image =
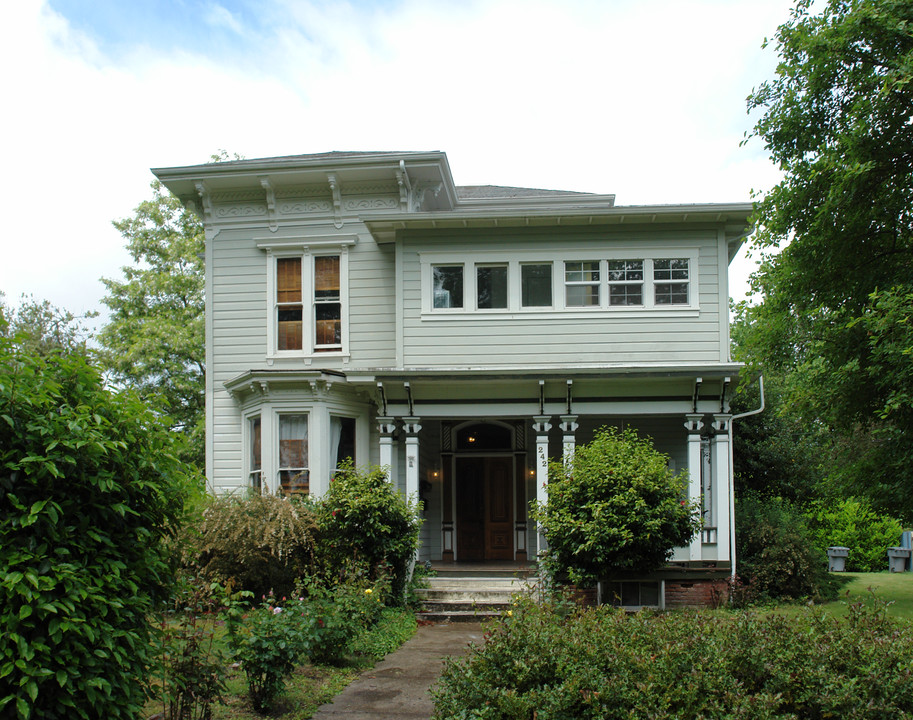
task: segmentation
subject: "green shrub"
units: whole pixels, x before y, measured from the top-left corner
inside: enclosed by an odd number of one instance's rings
[[[168,590],[169,572],[161,542],[180,513],[188,480],[171,451],[171,437],[139,401],[128,394],[106,392],[101,376],[82,356],[54,354],[38,357],[16,348],[11,341],[0,337],[0,628],[0,716],[27,718],[134,718],[144,705],[147,668],[152,664],[155,646],[148,614]]]
[[[887,568],[887,547],[900,545],[902,524],[895,518],[876,512],[869,501],[864,498],[844,498],[839,500],[818,502],[805,512],[805,516],[812,534],[820,547],[840,546],[849,548],[846,570],[854,572],[877,572]]]
[[[239,663],[247,679],[250,699],[256,712],[265,713],[270,710],[274,701],[283,690],[287,679],[299,663],[308,657],[317,640],[318,631],[316,615],[308,611],[305,599],[269,597],[258,606],[247,613],[240,622],[233,621],[229,623],[229,644],[235,659]]]
[[[686,545],[700,526],[697,511],[684,501],[686,474],[674,475],[668,467],[668,457],[656,451],[649,439],[641,439],[633,429],[601,428],[590,443],[577,446],[572,464],[552,463],[549,468],[548,497],[546,505],[535,508],[533,519],[542,524],[548,543],[546,559],[550,571],[560,580],[567,579],[576,584],[592,586],[598,581],[625,572],[642,572],[656,569],[666,561],[674,547]]]
[[[403,497],[386,479],[386,471],[382,469],[359,470],[349,467],[336,475],[330,484],[328,492],[318,502],[319,514],[320,554],[339,575],[349,573],[353,563],[366,564],[372,581],[389,573],[393,602],[403,603],[410,569],[418,547],[419,530],[422,520],[416,499]]]
[[[212,499],[202,512],[197,525],[186,530],[187,544],[193,546],[197,568],[205,578],[248,591],[261,598],[272,591],[279,596],[292,596],[296,581],[314,573],[317,552],[315,544],[316,516],[313,500],[298,498],[285,498],[273,495],[252,495],[248,497],[225,496]]]
[[[307,610],[317,621],[316,639],[310,653],[311,660],[319,663],[339,665],[346,661],[352,641],[378,620],[384,607],[385,590],[382,585],[374,586],[362,582],[344,581],[329,589],[316,585],[307,588]]]
[[[565,605],[539,604],[525,597],[516,604],[511,617],[486,626],[485,644],[473,647],[465,658],[447,661],[440,681],[433,689],[436,720],[478,718],[495,720],[561,718],[604,720],[639,718],[694,720],[777,718],[839,718],[853,720],[909,717],[913,709],[913,627],[888,621],[881,610],[868,611],[856,605],[848,622],[809,610],[799,618],[748,613],[675,612],[629,614],[603,606],[569,614]]]
[[[736,501],[736,553],[739,577],[748,587],[741,594],[746,601],[778,599],[811,599],[816,601],[835,597],[836,585],[828,578],[826,553],[817,545],[807,527],[801,512],[790,503],[779,498],[762,497],[748,492]]]

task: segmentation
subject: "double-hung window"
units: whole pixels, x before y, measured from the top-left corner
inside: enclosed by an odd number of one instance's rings
[[[689,292],[690,270],[688,258],[678,258],[676,259],[657,259],[653,261],[654,298],[656,305],[689,305]]]
[[[644,260],[608,260],[608,297],[610,306],[643,306]]]
[[[267,356],[306,355],[321,353],[348,353],[348,248],[355,241],[342,238],[337,242],[319,241],[315,238],[314,248],[295,242],[270,239],[259,241],[259,246],[268,251],[267,287],[270,299],[267,338]]]
[[[600,261],[589,261],[575,262],[565,261],[565,286],[566,296],[565,301],[566,307],[595,307],[600,305]]]

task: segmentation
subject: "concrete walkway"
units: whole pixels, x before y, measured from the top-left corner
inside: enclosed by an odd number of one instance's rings
[[[313,720],[338,720],[343,717],[349,720],[428,720],[434,712],[429,690],[441,673],[444,657],[465,654],[470,643],[482,644],[482,632],[480,623],[461,623],[420,625],[415,635],[397,651],[389,655],[373,668],[364,672],[330,703],[320,707],[313,716]]]

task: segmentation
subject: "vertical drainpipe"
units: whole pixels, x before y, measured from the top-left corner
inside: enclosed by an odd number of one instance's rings
[[[731,564],[731,577],[735,580],[736,574],[736,555],[735,532],[734,497],[734,483],[735,477],[733,461],[733,428],[735,420],[762,413],[765,408],[765,401],[763,375],[759,375],[760,402],[760,408],[731,416],[729,426],[729,463],[731,475],[731,484],[729,501],[730,505],[730,542]]]

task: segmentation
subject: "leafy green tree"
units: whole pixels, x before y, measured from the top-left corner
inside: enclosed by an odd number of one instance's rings
[[[749,95],[749,109],[764,111],[750,136],[760,138],[785,177],[757,204],[755,249],[761,251],[761,265],[753,277],[753,289],[762,296],[761,304],[739,306],[739,317],[752,328],[742,344],[743,359],[792,376],[785,400],[805,422],[821,422],[842,439],[843,483],[869,495],[882,507],[892,506],[913,518],[913,495],[904,490],[905,474],[897,471],[913,462],[913,347],[907,319],[913,291],[913,69],[913,5],[907,0],[829,0],[818,13],[811,0],[798,0],[789,20],[778,28],[775,40],[780,59],[775,78],[762,84]]]
[[[668,467],[668,457],[657,451],[649,440],[641,438],[631,429],[602,428],[590,443],[578,445],[571,463],[552,463],[549,468],[548,497],[545,505],[534,508],[533,519],[543,527],[548,543],[546,561],[553,576],[587,587],[620,573],[651,571],[662,566],[674,547],[686,545],[698,530],[700,523],[697,510],[681,499],[685,496],[686,473],[674,474]]]
[[[16,338],[16,343],[24,349],[33,351],[39,354],[46,354],[54,350],[87,354],[87,344],[93,334],[84,322],[98,316],[95,311],[82,316],[77,316],[68,311],[56,307],[46,300],[38,301],[32,296],[23,295],[18,305],[14,307],[7,306],[4,301],[4,295],[0,291],[0,336]]]
[[[182,433],[188,444],[181,457],[202,467],[204,460],[205,395],[204,300],[204,234],[201,222],[156,180],[152,185],[153,197],[138,206],[133,217],[116,221],[114,225],[124,237],[135,265],[123,267],[124,280],[102,279],[108,291],[103,303],[110,309],[110,318],[98,336],[104,352],[100,356],[115,380],[137,390],[156,410],[169,418],[173,429]]]
[[[183,468],[171,452],[172,436],[133,394],[106,391],[100,373],[79,353],[54,352],[43,355],[0,336],[0,716],[7,718],[136,718],[145,701],[144,682],[156,648],[147,616],[169,588],[169,567],[163,541],[181,515],[187,482]]]

